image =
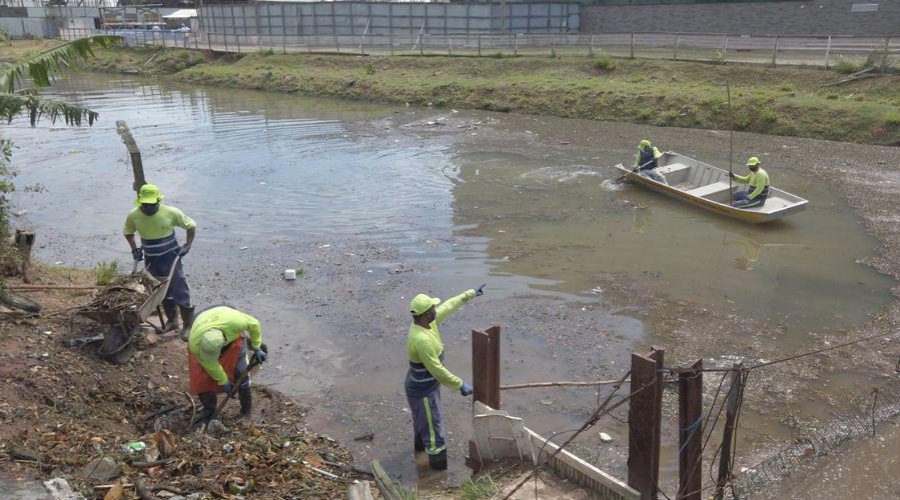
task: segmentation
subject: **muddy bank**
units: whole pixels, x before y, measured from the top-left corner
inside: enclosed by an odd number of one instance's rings
[[[88,62],[89,68],[116,73],[170,75],[181,82],[389,103],[484,110],[635,123],[667,127],[722,128],[726,123],[725,79],[732,83],[735,129],[768,134],[876,144],[900,144],[900,98],[895,90],[900,86],[900,76],[892,74],[835,87],[821,87],[842,78],[839,73],[824,70],[744,65],[721,66],[689,62],[572,57],[473,58],[469,57],[365,57],[345,55],[218,54],[180,49],[146,49],[101,50],[96,60]]]
[[[196,400],[186,393],[187,375],[184,343],[174,334],[159,335],[147,332],[138,340],[138,349],[127,364],[115,366],[99,358],[96,343],[77,340],[101,333],[104,327],[79,318],[69,319],[69,311],[88,302],[94,291],[31,291],[28,295],[45,306],[40,316],[29,317],[0,308],[0,337],[4,344],[0,374],[4,383],[0,389],[0,447],[3,465],[0,482],[11,480],[24,487],[22,482],[60,477],[88,498],[102,497],[115,482],[122,481],[129,496],[135,481],[143,481],[148,489],[161,488],[185,494],[220,495],[241,491],[263,498],[295,497],[340,498],[353,478],[352,457],[330,437],[307,430],[305,420],[308,411],[272,390],[254,385],[254,411],[251,422],[238,422],[236,401],[226,407],[222,420],[228,429],[218,434],[192,433],[190,426]],[[44,268],[31,276],[35,285],[76,286],[91,284],[91,273]],[[308,467],[324,468],[340,476],[337,480],[325,478]],[[100,457],[108,457],[110,465],[87,465]],[[126,443],[140,442],[145,449],[125,450]],[[140,465],[145,462],[162,461],[155,466]],[[6,279],[8,285],[21,284],[16,280]]]

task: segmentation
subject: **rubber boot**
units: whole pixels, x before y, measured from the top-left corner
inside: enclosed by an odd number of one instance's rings
[[[165,315],[166,321],[162,328],[163,332],[168,332],[177,329],[178,325],[177,311],[177,307],[175,303],[170,301],[163,301],[163,308]]]
[[[437,454],[433,455],[428,455],[429,463],[429,467],[434,470],[438,470],[442,471],[447,469],[447,458],[446,449]]]
[[[186,342],[188,338],[193,321],[195,308],[193,307],[187,307],[187,308],[179,306],[180,312],[181,314],[182,328],[180,336],[181,340]]]
[[[207,422],[213,415],[215,411],[217,403],[217,396],[215,392],[204,392],[197,395],[202,405],[202,409],[195,419],[193,424],[201,424]]]
[[[252,404],[251,387],[238,387],[238,396],[240,404],[240,413],[239,418],[245,420],[250,419],[251,415],[252,408]]]
[[[424,452],[425,450],[425,446],[420,435],[416,434],[415,433],[414,440],[414,448],[415,452]]]

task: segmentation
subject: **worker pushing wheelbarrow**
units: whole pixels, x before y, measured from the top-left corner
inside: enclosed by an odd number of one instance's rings
[[[138,271],[136,261],[131,275],[119,278],[103,289],[97,297],[85,306],[76,310],[75,314],[109,326],[103,334],[103,341],[99,350],[100,356],[116,365],[126,362],[134,351],[134,339],[140,333],[142,324],[148,324],[158,333],[163,333],[165,321],[161,305],[166,296],[179,259],[172,263],[168,276],[161,280],[155,277],[145,268]],[[160,327],[148,321],[155,312],[158,316]]]

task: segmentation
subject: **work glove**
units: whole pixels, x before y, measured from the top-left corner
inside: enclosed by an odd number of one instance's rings
[[[637,166],[632,169],[632,172],[639,172],[640,168],[641,167]]]
[[[735,176],[733,172],[729,172],[728,174],[729,178],[734,179],[735,177]]]
[[[260,348],[254,350],[254,352],[260,364],[261,364],[265,361],[267,357],[267,353],[263,350]]]
[[[462,383],[462,385],[460,389],[460,392],[462,396],[468,396],[472,394],[473,392],[473,388],[466,383]]]
[[[189,253],[190,249],[190,245],[183,245],[185,246],[180,247],[178,254],[181,258],[185,256]]]
[[[132,256],[134,261],[142,261],[144,257],[143,255],[143,251],[141,247],[137,247],[132,250]]]
[[[225,394],[230,395],[232,395],[234,390],[233,384],[229,381],[227,381],[222,385],[223,391],[224,389]]]
[[[484,292],[483,290],[486,285],[487,284],[482,284],[481,286],[476,289],[476,291],[475,295],[477,296],[481,296],[485,293]]]

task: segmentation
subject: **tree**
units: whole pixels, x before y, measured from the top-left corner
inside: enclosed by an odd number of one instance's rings
[[[121,43],[121,37],[115,36],[99,35],[74,40],[0,69],[0,116],[11,122],[13,118],[22,114],[27,114],[33,127],[42,117],[54,122],[61,117],[67,125],[80,126],[85,120],[90,127],[98,117],[98,113],[83,107],[41,97],[36,90],[40,87],[49,87],[54,79],[62,75],[66,68],[70,68],[79,62],[94,56],[93,49],[110,47]],[[3,247],[9,244],[6,240],[8,233],[8,202],[5,196],[15,189],[12,179],[17,173],[10,163],[12,150],[10,141],[0,137],[0,269],[7,254]],[[30,81],[32,86],[25,86],[26,81]]]
[[[123,38],[117,36],[99,35],[77,39],[0,69],[0,116],[10,122],[15,116],[28,113],[32,127],[44,116],[53,122],[62,117],[67,125],[80,126],[84,120],[90,126],[98,118],[97,113],[85,108],[59,101],[43,98],[37,94],[37,88],[50,86],[53,79],[63,74],[64,69],[73,67],[76,63],[94,56],[93,49],[110,47],[119,44]],[[23,86],[26,79],[30,79],[32,87]]]

